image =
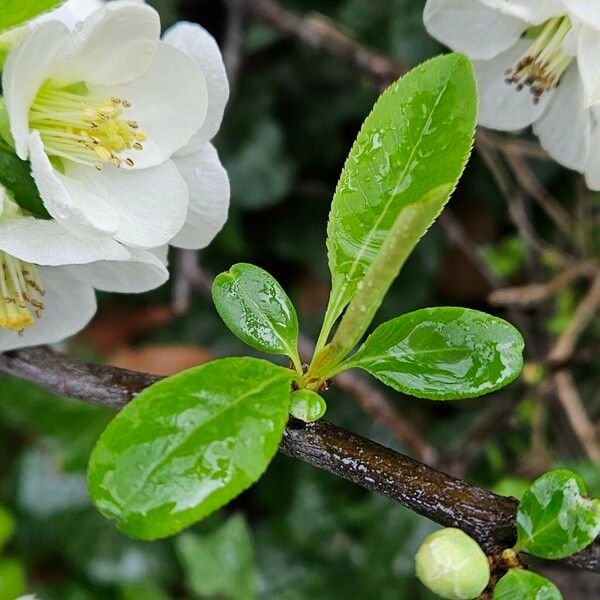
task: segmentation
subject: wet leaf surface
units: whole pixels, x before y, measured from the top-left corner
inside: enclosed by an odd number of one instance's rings
[[[360,367],[395,389],[414,396],[436,400],[448,400],[479,396],[496,390],[512,381],[520,373],[522,366],[523,339],[517,330],[507,322],[478,311],[461,308],[427,308],[409,313],[380,325],[352,357],[345,363],[345,367]]]
[[[293,392],[290,397],[290,415],[305,422],[312,422],[322,418],[326,411],[326,404],[323,398],[315,392],[307,389],[301,389]]]
[[[494,588],[493,599],[496,600],[562,600],[562,596],[559,590],[553,583],[536,573],[519,569],[512,569],[505,575],[500,580]]]
[[[586,487],[579,476],[567,470],[558,470],[547,473],[535,481],[523,497],[519,505],[517,517],[517,529],[518,535],[517,548],[539,557],[550,559],[560,559],[579,552],[593,542],[600,533],[600,500],[586,498]]]
[[[217,276],[213,285],[212,293],[216,308],[224,322],[235,335],[250,346],[269,353],[286,355],[300,363],[297,357],[298,323],[296,312],[289,298],[281,286],[269,273],[254,265],[241,263],[235,265],[228,271]]]
[[[133,537],[151,539],[170,535],[203,518],[230,501],[260,477],[275,454],[287,420],[290,384],[294,372],[264,361],[251,358],[227,358],[194,368],[157,383],[140,394],[118,414],[100,438],[91,456],[88,474],[88,486],[93,501],[104,515],[116,521],[120,530]]]

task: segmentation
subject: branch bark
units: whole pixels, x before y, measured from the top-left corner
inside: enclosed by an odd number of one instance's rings
[[[515,536],[516,503],[514,499],[499,496],[450,476],[374,442],[323,421],[307,425],[291,419],[279,449],[283,454],[296,458],[393,500],[445,526],[459,527],[473,537],[491,554],[513,544]],[[115,409],[121,408],[146,387],[160,379],[156,376],[80,361],[58,353],[46,347],[37,347],[0,355],[0,371],[28,380],[53,392]],[[598,540],[585,550],[560,562],[600,574],[600,541]]]

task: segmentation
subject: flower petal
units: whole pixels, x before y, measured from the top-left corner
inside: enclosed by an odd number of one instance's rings
[[[198,249],[206,247],[214,238],[223,226],[227,219],[230,195],[230,187],[227,173],[221,164],[216,149],[210,144],[206,144],[198,153],[182,157],[175,157],[174,162],[183,176],[187,184],[190,196],[190,204],[185,225],[172,241],[172,245],[188,249]]]
[[[480,0],[428,0],[424,10],[424,23],[429,34],[439,40],[452,49],[463,52],[473,59],[487,60],[508,49],[519,39],[528,26],[523,20],[510,15],[505,14],[496,7],[486,5]]]
[[[53,82],[65,85],[82,81],[90,85],[114,85],[126,83],[143,74],[151,66],[160,35],[160,19],[158,13],[148,5],[128,0],[119,0],[107,4],[84,21],[81,28],[74,36],[75,49],[70,59],[60,66],[54,73],[50,73]]]
[[[16,332],[0,328],[0,352],[36,345],[55,343],[71,336],[83,329],[96,312],[96,301],[93,287],[79,280],[70,274],[68,267],[43,267],[38,270],[40,278],[46,292],[44,299],[44,312],[32,327],[26,328],[20,337]]]
[[[532,25],[537,25],[543,23],[552,17],[566,14],[562,0],[480,0],[486,6],[500,10],[505,14],[523,20]]]
[[[93,13],[104,6],[104,0],[68,0],[56,9],[48,13],[45,13],[36,19],[37,22],[44,22],[50,20],[58,20],[62,22],[72,30],[76,27],[77,24],[84,20]]]
[[[562,0],[562,2],[569,12],[585,24],[596,29],[600,29],[600,4],[595,0]]]
[[[583,106],[583,89],[576,65],[572,65],[563,76],[554,96],[543,116],[534,125],[534,132],[539,138],[542,146],[556,161],[569,168],[580,171],[584,170],[589,152],[591,129],[592,124],[590,111]]]
[[[585,166],[585,177],[588,187],[593,190],[600,191],[600,112],[598,108],[594,108],[590,110],[593,112],[593,118],[594,126],[590,138],[590,147],[587,162]]]
[[[585,107],[589,107],[600,102],[600,31],[584,25],[582,25],[579,33],[577,51],[577,60],[581,77],[583,83]]]
[[[142,130],[146,132],[148,138],[143,144],[144,149],[140,151],[134,150],[120,154],[120,158],[129,157],[135,162],[135,168],[142,169],[158,165],[169,159],[176,151],[184,147],[200,129],[204,121],[208,103],[206,82],[200,66],[192,59],[179,50],[161,42],[156,51],[153,64],[143,76],[125,85],[106,88],[91,88],[92,93],[106,97],[117,97],[127,99],[131,104],[126,113],[128,119],[136,120]]]
[[[39,265],[57,266],[72,264],[82,264],[107,260],[116,261],[129,260],[130,252],[119,243],[109,238],[101,239],[93,239],[75,236],[56,222],[49,220],[36,219],[32,217],[5,218],[0,224],[0,249],[21,260]]]
[[[114,235],[115,239],[125,244],[145,248],[152,248],[168,243],[184,224],[189,204],[189,196],[186,184],[173,162],[167,161],[161,165],[150,169],[138,170],[129,170],[113,168],[105,168],[101,173],[92,168],[70,162],[66,167],[66,173],[71,179],[79,181],[91,194],[102,199],[118,216],[118,229]]]
[[[478,120],[481,125],[494,129],[511,131],[521,129],[530,125],[540,117],[556,90],[544,93],[539,102],[536,106],[528,87],[518,92],[515,86],[505,82],[505,71],[517,62],[529,45],[526,40],[521,40],[507,51],[488,61],[473,61],[478,81],[480,110]]]
[[[25,161],[28,156],[29,114],[30,108],[40,88],[52,72],[72,50],[72,39],[68,28],[60,21],[50,21],[39,26],[29,33],[21,45],[11,51],[6,61],[3,74],[2,83],[11,129],[15,142],[17,155]]]
[[[130,248],[131,258],[126,261],[114,262],[104,261],[83,265],[70,267],[70,271],[76,274],[81,280],[90,284],[96,289],[109,292],[130,293],[142,293],[156,288],[164,284],[169,279],[169,273],[164,263],[152,253],[144,250]]]
[[[207,114],[201,129],[194,137],[196,142],[206,142],[212,139],[219,130],[229,95],[229,85],[220,50],[213,36],[200,26],[196,24],[185,22],[181,22],[168,29],[163,36],[163,41],[187,54],[199,64],[206,79],[208,98]]]
[[[97,238],[113,235],[119,229],[119,218],[117,212],[100,196],[94,193],[79,180],[60,173],[54,168],[45,152],[39,133],[35,131],[29,136],[29,152],[32,169],[32,174],[45,207],[53,218],[66,228],[76,234]],[[82,167],[97,172],[93,167]]]

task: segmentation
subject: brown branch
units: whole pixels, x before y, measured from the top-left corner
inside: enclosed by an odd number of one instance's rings
[[[493,556],[501,549],[513,545],[515,538],[516,502],[513,498],[502,497],[445,474],[417,461],[323,421],[305,425],[293,420],[287,426],[280,448],[281,452],[360,485],[366,489],[381,494],[442,525],[460,527],[480,543]],[[0,370],[39,385],[56,393],[117,409],[128,403],[135,395],[160,378],[152,375],[84,362],[57,353],[46,347],[38,347],[0,355]],[[600,574],[600,541],[597,540],[582,552],[561,562]]]

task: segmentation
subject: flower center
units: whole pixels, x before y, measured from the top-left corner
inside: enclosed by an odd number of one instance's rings
[[[39,131],[47,154],[95,167],[101,171],[104,163],[119,167],[123,164],[133,168],[135,162],[130,157],[124,158],[118,155],[127,150],[143,150],[142,142],[147,139],[147,134],[141,129],[136,121],[123,118],[124,112],[132,106],[127,100],[118,98],[96,98],[62,88],[58,88],[47,82],[41,88],[31,107],[29,116],[30,127]]]
[[[528,86],[533,96],[533,103],[538,104],[543,94],[556,86],[565,70],[574,58],[562,49],[562,44],[572,27],[570,19],[565,16],[552,18],[542,25],[527,31],[527,36],[535,38],[531,46],[514,66],[506,71],[506,84],[516,84],[517,91],[522,90],[524,86]]]
[[[34,323],[36,318],[40,318],[44,307],[42,301],[44,291],[38,276],[36,266],[23,262],[0,250],[0,328],[10,329],[22,333],[25,327],[31,327]]]

